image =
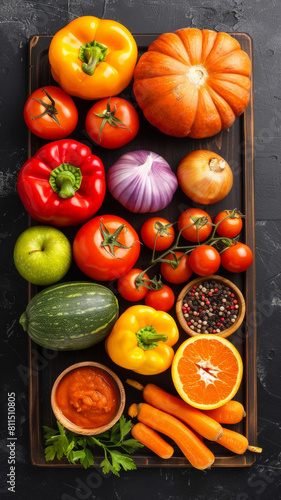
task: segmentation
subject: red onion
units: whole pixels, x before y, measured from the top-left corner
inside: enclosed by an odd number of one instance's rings
[[[144,150],[139,150],[122,155],[119,159],[109,170],[107,176],[108,189],[116,200],[118,200],[127,210],[137,213],[143,213],[154,212],[163,209],[170,203],[178,185],[177,178],[164,158],[153,152]]]

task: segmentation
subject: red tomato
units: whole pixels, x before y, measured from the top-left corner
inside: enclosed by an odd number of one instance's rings
[[[174,240],[175,232],[173,227],[169,221],[163,218],[159,217],[152,217],[146,221],[143,225],[141,229],[141,237],[143,241],[148,248],[153,249],[155,243],[155,239],[157,237],[155,250],[159,251],[164,250],[170,247]]]
[[[242,272],[248,269],[251,264],[253,260],[253,255],[251,249],[246,245],[242,243],[238,242],[234,242],[233,245],[226,250],[222,252],[221,257],[221,262],[224,268],[231,272]]]
[[[78,120],[78,111],[71,97],[59,87],[51,86],[47,86],[35,90],[28,98],[24,107],[23,113],[25,122],[28,127],[33,133],[41,138],[49,140],[61,139],[70,135],[76,127]]]
[[[220,255],[216,249],[209,245],[200,245],[194,249],[191,253],[189,259],[189,263],[194,272],[200,276],[207,276],[215,273],[219,268],[221,263],[221,259]]]
[[[241,232],[243,224],[241,216],[236,212],[233,216],[230,216],[232,212],[226,210],[219,213],[216,217],[214,222],[216,224],[220,223],[217,228],[216,231],[220,236],[224,237],[233,238]]]
[[[158,290],[150,290],[145,297],[145,303],[146,305],[155,309],[167,312],[173,307],[175,300],[175,296],[173,290],[168,286],[164,284],[162,289]]]
[[[149,290],[149,289],[141,284],[138,288],[136,283],[136,279],[142,271],[141,269],[133,268],[127,273],[118,280],[117,285],[118,290],[121,296],[125,299],[129,301],[139,301],[145,297]],[[144,280],[149,280],[149,276],[145,273],[142,278]]]
[[[76,234],[73,244],[73,255],[76,263],[83,273],[93,279],[101,281],[107,281],[119,278],[125,274],[133,267],[139,256],[140,250],[140,244],[138,235],[131,225],[126,221],[120,217],[113,215],[105,215],[93,218],[82,226]]]
[[[85,124],[87,133],[94,142],[103,147],[109,149],[119,148],[134,139],[138,132],[139,128],[139,120],[138,115],[134,107],[129,102],[124,99],[116,97],[111,97],[110,99],[106,98],[94,104],[87,114]]]
[[[162,262],[161,265],[161,273],[164,278],[171,283],[176,284],[183,283],[189,279],[193,272],[189,264],[189,259],[188,255],[184,255],[183,252],[174,252],[177,258],[184,256],[180,259],[178,267],[173,268],[171,264]],[[165,256],[165,260],[166,259],[175,261],[173,254],[169,254]]]
[[[190,208],[181,214],[178,221],[178,227],[179,231],[182,230],[182,236],[189,241],[194,242],[200,242],[204,240],[209,237],[213,229],[212,222],[211,218],[208,213],[201,209],[194,208]],[[185,227],[189,225],[191,227]]]

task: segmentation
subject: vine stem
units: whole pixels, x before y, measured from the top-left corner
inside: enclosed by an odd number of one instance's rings
[[[147,266],[141,274],[142,275],[150,270],[155,265],[163,262],[171,264],[175,264],[176,260],[178,261],[178,266],[181,259],[190,252],[196,248],[201,245],[199,238],[199,231],[197,227],[198,244],[190,246],[179,246],[179,241],[183,231],[184,230],[196,224],[196,222],[189,225],[182,228],[179,232],[173,245],[158,257],[155,259],[156,245],[158,234],[157,232],[155,239],[153,251],[151,260],[147,265]],[[230,217],[233,217],[238,210],[234,209],[229,214],[216,224],[211,223],[207,223],[207,225],[212,225],[213,229],[211,234],[209,238],[201,244],[213,246],[219,242],[223,242],[227,247],[220,252],[221,253],[227,248],[231,246],[233,242],[237,240],[231,238],[223,237],[215,238],[215,234],[219,225],[225,220]],[[168,254],[173,253],[180,250],[183,251],[183,255],[179,259],[170,260],[165,258]]]

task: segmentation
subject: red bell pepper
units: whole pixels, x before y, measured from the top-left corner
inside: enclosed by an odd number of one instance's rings
[[[29,215],[37,221],[57,226],[67,226],[79,224],[92,217],[101,206],[104,199],[106,188],[104,167],[102,161],[96,156],[92,154],[90,148],[79,142],[69,139],[65,139],[46,144],[38,150],[36,154],[25,163],[20,170],[17,182],[17,189],[22,202]]]

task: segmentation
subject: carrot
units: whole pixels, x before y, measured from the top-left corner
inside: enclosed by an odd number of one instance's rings
[[[201,470],[208,468],[212,465],[215,459],[214,455],[200,439],[181,421],[165,412],[158,409],[146,403],[140,403],[137,407],[138,414],[137,416],[138,420],[155,430],[171,438],[179,447],[185,456],[194,467]],[[131,411],[129,407],[129,414],[131,417]]]
[[[257,453],[261,453],[262,449],[258,447],[253,446],[249,446],[248,440],[246,437],[239,433],[229,429],[223,428],[223,433],[222,437],[217,440],[218,443],[235,453],[240,454],[245,453],[247,449]]]
[[[126,383],[131,386],[140,391],[142,391],[144,387],[141,383],[133,379],[126,379]]]
[[[211,410],[204,410],[204,413],[215,420],[220,423],[227,424],[235,424],[241,421],[246,415],[246,413],[243,406],[240,402],[231,400],[219,408]]]
[[[174,452],[174,448],[169,444],[155,431],[146,425],[140,422],[134,425],[131,431],[132,436],[137,440],[156,454],[163,459],[170,459]]]
[[[201,411],[191,406],[179,398],[168,393],[154,384],[147,384],[143,390],[143,396],[145,401],[153,406],[170,414],[178,418],[184,422],[206,439],[216,441],[222,434],[222,426],[216,421]]]

